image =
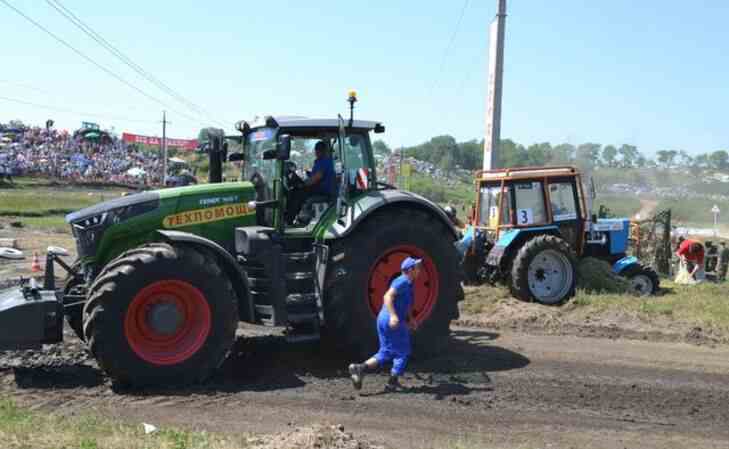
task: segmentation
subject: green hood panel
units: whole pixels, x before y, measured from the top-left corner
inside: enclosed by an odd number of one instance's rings
[[[104,264],[124,251],[144,243],[159,239],[156,230],[173,230],[187,232],[212,240],[230,251],[234,251],[234,231],[236,227],[256,225],[255,210],[249,208],[247,204],[255,199],[255,190],[250,182],[230,182],[226,183],[206,184],[157,190],[149,193],[159,198],[159,205],[156,209],[131,217],[110,225],[104,231],[95,254],[85,254],[85,258]]]

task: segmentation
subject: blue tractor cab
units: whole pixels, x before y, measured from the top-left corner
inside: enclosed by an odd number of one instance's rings
[[[477,282],[485,280],[506,283],[516,298],[553,305],[561,303],[574,295],[577,264],[582,257],[594,257],[610,262],[615,272],[629,279],[635,294],[646,295],[657,293],[659,285],[658,276],[652,268],[641,264],[636,258],[627,256],[630,226],[629,219],[596,219],[590,216],[580,174],[575,167],[564,167],[503,169],[477,172],[476,183],[478,193],[472,223],[477,235],[464,261],[464,270],[468,281]]]

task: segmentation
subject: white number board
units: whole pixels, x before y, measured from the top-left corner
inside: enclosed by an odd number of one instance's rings
[[[533,209],[529,208],[523,209],[517,209],[517,221],[518,225],[528,225],[533,223],[534,221],[533,213]]]

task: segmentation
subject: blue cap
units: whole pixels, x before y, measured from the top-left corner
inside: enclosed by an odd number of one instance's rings
[[[401,271],[406,272],[404,271],[408,271],[414,267],[422,262],[422,259],[417,259],[410,257],[408,257],[402,262],[401,267]]]

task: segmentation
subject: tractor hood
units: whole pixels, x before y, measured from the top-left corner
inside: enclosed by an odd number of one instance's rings
[[[71,226],[77,245],[78,255],[86,260],[107,261],[124,251],[140,244],[154,240],[157,230],[173,230],[187,232],[212,240],[226,248],[233,245],[235,227],[252,225],[256,223],[255,210],[248,205],[255,197],[254,186],[249,182],[225,182],[164,189],[134,194],[104,202],[68,215],[66,219]]]
[[[158,191],[150,191],[126,196],[102,202],[93,206],[85,208],[67,215],[65,218],[67,223],[75,223],[94,218],[112,210],[120,209],[147,203],[159,203],[160,196]]]
[[[69,214],[65,217],[67,224],[75,223],[100,216],[109,211],[144,205],[142,209],[147,210],[156,209],[159,205],[160,199],[168,203],[179,203],[180,200],[198,198],[203,197],[209,201],[218,194],[222,195],[231,192],[253,192],[253,185],[249,182],[204,184],[144,192],[125,196],[100,203]],[[175,204],[172,209],[178,209]]]

